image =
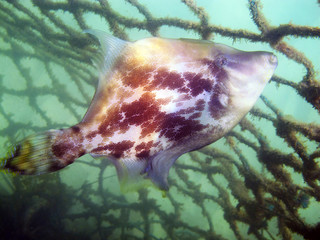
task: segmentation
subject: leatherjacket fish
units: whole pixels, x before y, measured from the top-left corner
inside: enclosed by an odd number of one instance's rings
[[[94,30],[86,30],[87,33],[92,34],[99,39],[102,50],[99,65],[99,83],[90,106],[81,122],[69,128],[38,133],[27,137],[13,147],[6,158],[2,159],[3,168],[26,175],[41,174],[59,170],[72,163],[82,155],[89,154],[96,158],[110,160],[115,166],[123,191],[138,188],[152,182],[159,188],[164,190],[168,189],[167,177],[171,167],[178,157],[185,153],[196,150],[214,142],[231,130],[251,109],[272,76],[277,65],[277,57],[271,53],[259,51],[253,52],[241,51],[225,45],[201,40],[183,39],[147,38],[132,42],[122,40],[102,31]]]

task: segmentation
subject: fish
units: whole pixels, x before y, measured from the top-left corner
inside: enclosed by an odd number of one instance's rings
[[[168,177],[170,168],[181,155],[204,147],[218,140],[231,130],[251,109],[261,94],[264,88],[273,75],[278,63],[277,58],[273,53],[261,51],[246,52],[221,44],[206,40],[184,39],[171,39],[156,37],[142,39],[132,42],[123,40],[100,30],[85,30],[85,33],[90,34],[99,40],[101,49],[96,62],[99,78],[98,85],[91,103],[81,122],[68,128],[47,131],[30,135],[10,148],[7,157],[2,159],[2,169],[25,175],[36,175],[57,171],[71,164],[78,158],[86,154],[103,161],[107,159],[112,162],[116,169],[121,188],[124,192],[152,185],[166,192],[169,188]]]

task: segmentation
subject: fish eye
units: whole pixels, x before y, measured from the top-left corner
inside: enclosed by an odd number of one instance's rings
[[[219,56],[217,56],[216,61],[215,59],[216,64],[218,67],[222,67],[227,64],[228,61],[226,57],[221,55]]]

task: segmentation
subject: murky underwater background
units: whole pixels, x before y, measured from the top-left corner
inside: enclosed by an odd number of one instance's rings
[[[268,0],[260,1],[230,0],[226,1],[210,0],[105,0],[59,1],[39,0],[11,1],[0,2],[0,157],[4,157],[9,145],[31,133],[54,128],[68,127],[80,121],[86,110],[94,93],[98,74],[90,61],[98,49],[97,41],[82,33],[82,29],[92,28],[107,31],[123,39],[135,40],[153,35],[174,38],[208,39],[244,50],[269,50],[277,55],[279,62],[275,75],[252,110],[230,134],[210,146],[179,158],[169,173],[170,189],[165,198],[160,191],[150,188],[127,194],[120,193],[115,168],[107,161],[94,160],[89,156],[85,156],[60,172],[39,176],[12,176],[4,173],[0,174],[0,239],[218,239],[316,239],[320,234],[320,118],[320,86],[319,82],[320,60],[320,4],[315,0]]]

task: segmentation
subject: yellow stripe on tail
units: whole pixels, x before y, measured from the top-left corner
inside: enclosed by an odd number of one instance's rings
[[[17,175],[17,172],[12,172],[10,169],[6,168],[5,167],[7,163],[7,161],[8,159],[13,157],[14,155],[15,150],[16,152],[16,148],[15,146],[11,146],[6,155],[4,158],[0,158],[0,172],[4,172],[4,173],[13,175]]]
[[[66,166],[65,164],[55,156],[52,152],[52,145],[57,135],[59,130],[52,130],[45,132],[31,135],[27,137],[23,140],[10,148],[8,152],[6,157],[0,160],[1,164],[0,168],[8,171],[9,172],[17,173],[25,175],[36,175],[50,172],[58,170]]]

